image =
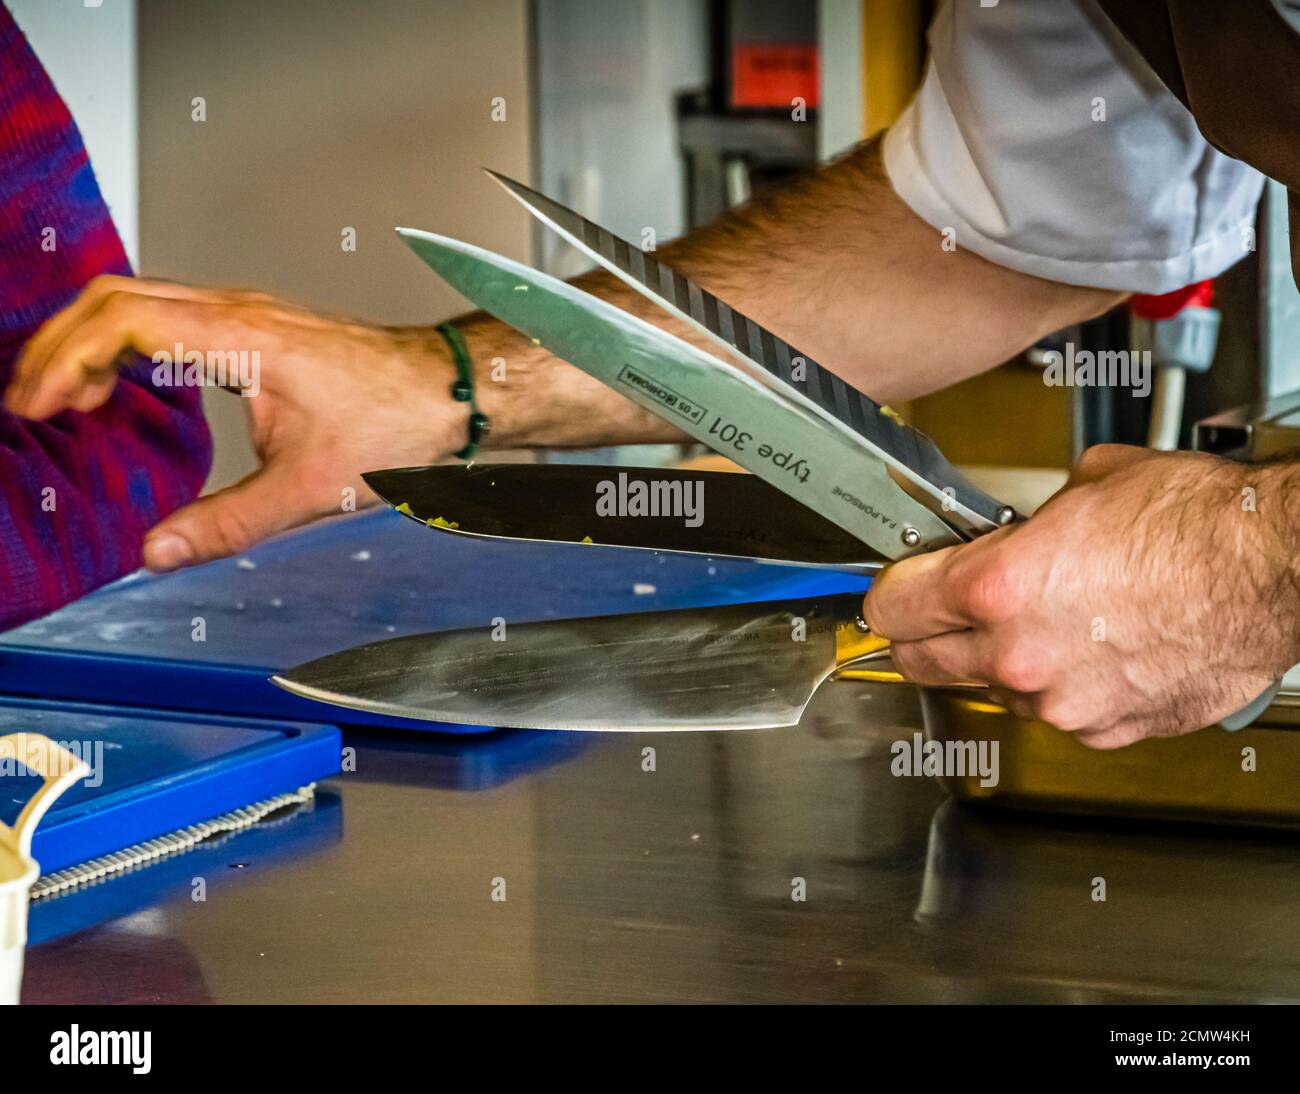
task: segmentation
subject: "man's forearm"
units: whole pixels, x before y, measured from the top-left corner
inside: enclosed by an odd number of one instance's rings
[[[753,203],[660,249],[658,256],[882,402],[898,401],[933,391],[997,365],[1047,333],[1102,312],[1122,298],[1120,293],[1058,284],[1005,269],[961,249],[944,250],[942,235],[915,215],[894,192],[884,174],[875,143],[813,173],[765,201]],[[488,316],[478,312],[459,322],[477,366],[480,405],[493,421],[491,447],[573,447],[685,439],[681,433]],[[581,287],[696,344],[709,346],[699,335],[603,270],[576,279]],[[431,339],[434,353],[443,352],[436,332],[410,335]]]

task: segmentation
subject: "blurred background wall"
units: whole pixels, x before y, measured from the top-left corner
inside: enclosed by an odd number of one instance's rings
[[[514,257],[530,258],[527,215],[483,178],[478,166],[488,164],[517,177],[530,178],[532,112],[526,0],[155,0],[138,0],[141,271],[146,274],[202,284],[256,287],[326,310],[385,323],[432,323],[466,308],[464,302],[413,258],[392,233],[396,225],[416,226],[465,238]],[[207,391],[205,404],[219,444],[210,486],[228,483],[253,467],[239,401],[220,391]],[[342,249],[345,228],[356,231],[356,251]],[[194,121],[195,97],[202,98],[207,120]],[[505,120],[493,120],[494,98],[503,101]]]

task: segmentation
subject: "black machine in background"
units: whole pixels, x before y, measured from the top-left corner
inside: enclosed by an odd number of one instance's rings
[[[680,96],[677,105],[680,145],[686,165],[688,223],[697,227],[817,163],[818,44],[816,3],[791,4],[777,0],[716,0],[710,6],[710,83],[705,89]]]

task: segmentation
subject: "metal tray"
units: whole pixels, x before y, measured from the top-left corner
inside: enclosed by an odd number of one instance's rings
[[[1234,734],[1213,728],[1180,737],[1148,740],[1115,751],[1096,751],[1046,723],[1018,718],[974,690],[921,689],[926,739],[941,742],[978,741],[999,742],[999,779],[996,786],[982,787],[977,775],[940,778],[951,795],[964,802],[1047,812],[1300,829],[1300,694],[1283,693],[1256,723]],[[1248,748],[1253,750],[1254,771],[1243,770]]]

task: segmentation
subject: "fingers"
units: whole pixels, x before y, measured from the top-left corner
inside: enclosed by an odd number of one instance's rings
[[[948,548],[901,561],[888,567],[875,578],[864,602],[864,617],[873,631],[897,644],[964,628],[967,624],[953,610],[952,602],[943,595],[946,587],[945,574],[956,548]]]
[[[131,325],[141,321],[137,312],[129,314],[119,306],[108,307],[115,296],[110,293],[76,326],[65,333],[47,356],[40,360],[24,355],[5,399],[9,411],[40,421],[64,409],[92,410],[107,398],[115,384],[117,363],[124,350],[134,347],[135,339]]]
[[[975,632],[965,631],[944,634],[922,641],[893,643],[890,648],[890,657],[894,667],[908,680],[919,685],[943,685],[976,682],[985,682],[985,668],[987,659],[983,646],[985,640]]]
[[[874,631],[896,643],[921,640],[950,632],[978,628],[1002,622],[1014,616],[1023,597],[1024,583],[1004,547],[1017,529],[1006,528],[987,534],[973,542],[915,557],[890,565],[875,579],[864,603],[864,617]]]
[[[178,341],[196,347],[207,346],[215,334],[228,340],[233,332],[229,306],[247,294],[225,294],[168,283],[116,277],[101,277],[92,282],[73,304],[46,322],[20,352],[5,399],[6,409],[30,418],[45,419],[65,409],[93,410],[107,399],[115,386],[118,360],[129,350],[151,358],[160,348],[170,352]]]
[[[144,562],[151,571],[162,572],[243,552],[267,537],[322,515],[316,510],[292,506],[294,475],[270,464],[232,486],[204,497],[172,514],[149,532],[144,544]]]
[[[88,283],[73,303],[51,317],[42,325],[27,343],[19,357],[19,363],[35,364],[43,361],[68,332],[75,328],[107,298],[115,293],[122,293],[174,299],[201,300],[217,295],[211,290],[205,290],[168,282],[112,275],[101,275]]]

